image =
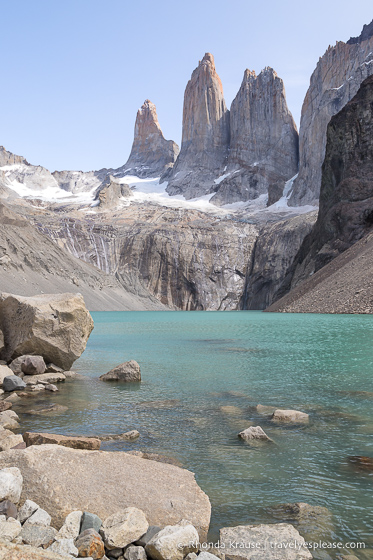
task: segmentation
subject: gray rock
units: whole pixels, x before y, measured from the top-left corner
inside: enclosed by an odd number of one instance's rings
[[[160,527],[156,526],[149,526],[149,527],[145,534],[139,539],[134,543],[135,545],[145,547],[148,543],[161,529]]]
[[[3,381],[3,390],[6,392],[11,392],[17,390],[23,390],[26,386],[26,385],[23,380],[19,377],[14,375],[10,375],[12,376],[5,377]]]
[[[238,434],[239,437],[245,441],[257,440],[264,441],[272,442],[271,438],[269,438],[262,428],[259,426],[253,427],[255,426],[251,426]]]
[[[0,540],[2,539],[6,541],[13,541],[20,533],[22,528],[20,522],[11,517],[5,521],[0,521]]]
[[[77,557],[79,553],[78,549],[75,547],[73,539],[62,539],[54,542],[48,549],[53,552],[60,554],[63,556],[70,556]]]
[[[123,549],[121,548],[114,548],[116,549],[112,549],[109,551],[110,557],[116,559],[121,557],[122,555],[123,557]]]
[[[174,526],[167,526],[154,536],[148,543],[145,548],[147,555],[156,560],[182,560],[188,554],[192,552],[197,552],[199,544],[199,538],[198,533],[194,527],[186,520],[182,520]]]
[[[114,368],[107,373],[100,376],[100,379],[104,381],[114,381],[137,382],[141,382],[141,373],[139,364],[134,360],[130,360],[119,365]]]
[[[103,523],[100,531],[103,537],[106,546],[109,550],[113,548],[123,548],[139,539],[143,535],[145,534],[149,526],[144,512],[137,508],[133,507],[129,507],[107,518]]]
[[[56,385],[48,383],[49,384],[45,385],[45,390],[52,392],[56,392],[58,391],[58,387],[57,389]]]
[[[87,512],[83,512],[81,522],[80,533],[81,533],[88,529],[94,529],[98,534],[100,530],[102,525],[102,521],[97,515]]]
[[[18,513],[17,518],[22,524],[34,513],[39,509],[39,507],[36,503],[31,500],[26,500],[23,505],[19,510]]]
[[[51,516],[44,510],[40,508],[39,508],[26,520],[24,525],[36,525],[43,526],[45,527],[50,525],[51,523]]]
[[[287,410],[280,409],[276,409],[271,418],[272,422],[283,423],[309,423],[309,415],[305,413],[299,411],[287,409]]]
[[[52,363],[48,363],[46,367],[46,373],[63,373],[63,369],[59,367]]]
[[[137,546],[131,545],[125,550],[124,555],[124,559],[127,560],[147,560],[147,556],[145,550],[142,546]]]
[[[304,560],[313,559],[310,551],[306,548],[304,539],[292,525],[283,523],[278,524],[258,525],[250,525],[224,528],[220,530],[220,543],[224,548],[224,552],[226,556],[233,560]]]
[[[15,504],[18,504],[22,490],[23,484],[23,478],[20,470],[16,467],[11,467],[7,468],[3,468],[0,472],[0,500],[9,500]]]
[[[46,369],[46,365],[44,360],[42,356],[32,355],[27,355],[21,364],[21,370],[24,374],[28,375],[32,375],[43,374]]]
[[[22,364],[25,360],[26,358],[31,357],[32,357],[32,355],[26,354],[27,355],[22,355],[18,357],[11,361],[10,365],[9,363],[9,368],[12,370],[15,375],[18,375],[22,373]]]
[[[20,535],[24,544],[30,545],[35,547],[39,547],[48,548],[54,541],[55,537],[57,533],[57,530],[50,526],[46,527],[37,525],[24,525],[21,530]]]
[[[5,500],[1,502],[0,503],[0,516],[5,515],[6,518],[13,517],[11,518],[17,519],[17,509],[16,505],[9,500]]]

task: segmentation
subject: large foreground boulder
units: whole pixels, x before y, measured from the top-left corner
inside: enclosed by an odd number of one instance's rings
[[[24,480],[21,501],[29,498],[48,511],[52,518],[52,526],[62,526],[65,518],[71,511],[75,510],[91,512],[104,519],[128,507],[140,508],[145,514],[149,524],[162,527],[175,524],[184,518],[189,520],[197,529],[201,539],[206,538],[210,520],[211,508],[208,497],[197,485],[193,473],[175,466],[144,459],[121,452],[114,453],[99,451],[77,450],[57,445],[30,446],[23,450],[11,450],[0,453],[0,468],[15,466],[20,469]]]
[[[9,361],[25,354],[37,354],[43,357],[46,362],[55,364],[65,370],[69,370],[74,361],[79,358],[85,348],[89,336],[93,328],[93,320],[85,305],[83,298],[80,294],[49,294],[32,297],[25,297],[8,294],[1,294],[0,299],[0,327],[4,335],[4,348],[1,355],[2,359]]]

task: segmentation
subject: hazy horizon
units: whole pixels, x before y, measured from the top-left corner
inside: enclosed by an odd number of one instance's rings
[[[198,3],[193,0],[186,6],[177,6],[168,0],[154,4],[147,0],[137,5],[125,1],[111,0],[103,4],[97,0],[67,0],[62,3],[51,3],[46,0],[16,0],[10,4],[2,0],[4,28],[0,38],[3,55],[2,119],[0,142],[7,150],[25,157],[29,162],[50,169],[90,170],[124,165],[131,150],[136,112],[146,98],[156,104],[159,121],[165,137],[180,143],[184,89],[195,67],[206,52],[214,54],[217,71],[222,81],[228,108],[239,89],[245,68],[258,72],[270,65],[284,81],[288,104],[298,127],[302,103],[309,84],[309,80],[320,56],[338,40],[347,41],[350,37],[359,35],[363,26],[371,21],[373,14],[370,1],[362,0],[354,11],[346,0],[340,2],[315,0],[312,6],[301,6],[293,0],[278,4],[272,0],[259,6],[252,1],[238,0],[228,6],[221,1]]]

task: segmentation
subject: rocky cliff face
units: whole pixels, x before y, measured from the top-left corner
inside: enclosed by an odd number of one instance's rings
[[[305,239],[288,274],[287,279],[277,295],[282,296],[308,278],[371,231],[373,226],[373,75],[364,81],[355,97],[336,115],[331,120],[328,127],[326,153],[322,171],[322,179],[318,219],[311,233]]]
[[[215,68],[214,59],[210,53],[206,53],[202,60],[192,74],[191,78],[186,87],[184,98],[182,135],[182,142],[180,154],[172,171],[163,177],[169,181],[167,191],[171,194],[182,194],[187,198],[192,198],[203,195],[209,192],[214,179],[224,167],[228,153],[230,133],[229,113],[225,103],[222,84]]]
[[[317,216],[316,212],[309,213],[273,224],[264,225],[259,232],[254,249],[251,263],[248,267],[242,301],[242,309],[254,310],[267,308],[273,301],[276,293],[283,282],[289,267],[292,263],[304,239],[311,231]]]
[[[142,177],[158,177],[164,173],[167,169],[172,168],[179,153],[179,148],[174,141],[165,139],[158,121],[155,104],[146,99],[141,108],[138,110],[135,124],[134,139],[130,156],[123,169],[126,173]]]
[[[327,126],[332,116],[338,113],[357,92],[362,82],[373,73],[373,20],[370,25],[365,26],[360,37],[350,39],[347,43],[339,42],[333,47],[329,47],[325,54],[320,59],[311,77],[310,85],[303,104],[300,128],[300,166],[299,175],[294,184],[289,204],[293,206],[317,203],[320,191],[322,163],[325,155],[326,137]]]
[[[239,308],[247,271],[257,235],[257,228],[250,224],[218,219],[194,210],[182,210],[143,204],[125,207],[119,211],[96,215],[94,222],[91,217],[74,216],[63,220],[54,216],[38,217],[38,227],[59,245],[81,259],[116,277],[125,287],[132,286],[133,290],[151,293],[162,303],[172,308],[187,310],[230,310]]]
[[[230,126],[231,136],[227,170],[223,179],[217,186],[217,193],[211,200],[215,203],[225,203],[255,199],[260,195],[275,191],[282,192],[285,182],[294,176],[298,170],[298,133],[292,116],[287,106],[284,85],[272,68],[266,68],[258,75],[246,69],[240,89],[232,103],[230,111]]]

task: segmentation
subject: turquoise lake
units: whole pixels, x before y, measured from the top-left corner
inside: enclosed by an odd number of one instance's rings
[[[212,504],[211,538],[216,539],[220,527],[242,524],[278,522],[267,509],[277,504],[288,502],[304,502],[329,508],[334,516],[334,528],[330,538],[343,541],[363,541],[373,549],[373,474],[353,469],[347,458],[354,455],[373,456],[373,317],[368,315],[273,314],[258,312],[94,312],[95,327],[84,354],[72,368],[87,377],[59,385],[60,392],[49,397],[50,401],[68,405],[68,412],[52,416],[22,414],[22,429],[27,430],[92,435],[114,434],[137,429],[142,436],[134,443],[119,441],[103,443],[102,449],[149,451],[175,458],[194,473],[199,484],[208,495]],[[310,423],[303,426],[275,426],[268,416],[258,414],[254,408],[258,403],[283,408],[292,408],[310,413]],[[97,377],[120,363],[131,359],[137,360],[141,366],[143,383],[137,385],[100,382]],[[249,426],[251,422],[262,427],[276,443],[252,446],[237,439],[238,432]],[[172,401],[152,404],[147,401]]]

